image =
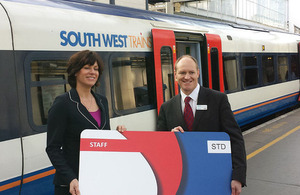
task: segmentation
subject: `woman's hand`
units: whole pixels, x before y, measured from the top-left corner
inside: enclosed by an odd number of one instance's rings
[[[79,183],[77,179],[73,179],[70,184],[70,187],[69,192],[73,195],[80,195],[79,187]]]
[[[118,131],[122,133],[123,132],[127,130],[125,126],[121,125],[118,125],[116,129]]]

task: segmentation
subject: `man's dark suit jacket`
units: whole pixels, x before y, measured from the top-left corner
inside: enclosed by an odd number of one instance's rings
[[[237,180],[241,182],[243,186],[246,184],[246,154],[245,150],[244,141],[241,131],[235,119],[230,105],[226,94],[206,88],[200,86],[200,91],[198,97],[197,105],[207,105],[207,110],[196,110],[194,123],[193,124],[193,131],[220,132],[226,132],[230,137],[231,142],[232,158],[233,167],[232,178],[233,180]],[[163,104],[160,109],[157,125],[157,130],[162,131],[169,131],[175,127],[180,126],[184,129],[188,129],[184,121],[183,114],[181,107],[181,95],[179,94]]]

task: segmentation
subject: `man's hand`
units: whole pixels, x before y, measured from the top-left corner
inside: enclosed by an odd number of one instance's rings
[[[184,131],[182,127],[180,126],[178,126],[174,128],[170,131],[173,132],[182,132],[183,134]]]
[[[230,195],[240,195],[240,194],[242,190],[242,186],[241,182],[240,182],[236,180],[232,180],[231,183],[232,194]]]

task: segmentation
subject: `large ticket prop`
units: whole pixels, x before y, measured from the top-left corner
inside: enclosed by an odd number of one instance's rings
[[[229,136],[225,133],[203,132],[187,132],[183,133],[161,132],[142,132],[128,131],[121,134],[117,131],[110,131],[84,130],[81,135],[80,157],[79,182],[81,194],[86,195],[102,194],[109,195],[184,195],[198,194],[231,195],[231,190],[230,185],[232,168]]]

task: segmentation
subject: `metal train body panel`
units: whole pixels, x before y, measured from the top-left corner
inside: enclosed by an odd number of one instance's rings
[[[244,125],[264,117],[271,114],[287,108],[293,106],[297,102],[297,98],[299,94],[298,89],[299,91],[299,82],[300,81],[297,80],[265,87],[258,88],[230,94],[228,96],[232,106],[232,109],[235,115],[237,121],[239,121],[239,125]],[[235,101],[237,103],[231,103]]]
[[[283,54],[299,54],[298,48],[299,36],[285,33],[264,30],[235,28],[227,24],[200,20],[179,16],[172,16],[152,12],[102,4],[74,1],[37,0],[31,1],[22,0],[6,1],[0,0],[0,15],[0,87],[2,91],[0,98],[0,194],[11,194],[19,192],[21,186],[22,194],[29,194],[43,188],[42,193],[50,194],[53,190],[51,185],[54,171],[45,152],[46,140],[46,125],[37,125],[32,116],[37,109],[33,104],[37,99],[33,87],[38,86],[46,86],[46,82],[34,80],[37,74],[31,74],[33,62],[51,59],[56,61],[65,60],[75,51],[86,49],[97,51],[107,64],[101,80],[102,85],[95,90],[104,94],[108,98],[111,116],[111,125],[113,129],[119,124],[124,124],[129,130],[144,131],[154,131],[156,125],[157,109],[154,101],[153,105],[138,107],[119,112],[115,102],[117,94],[113,91],[115,86],[111,84],[115,73],[110,69],[114,59],[125,58],[134,54],[136,59],[139,59],[140,55],[153,57],[153,46],[151,30],[155,28],[171,30],[182,35],[186,34],[197,35],[204,37],[206,33],[219,35],[222,43],[222,51],[224,56],[260,54],[268,53],[275,56]],[[284,82],[251,88],[242,88],[236,92],[230,92],[228,96],[233,111],[239,124],[244,125],[267,115],[292,106],[298,104],[297,99],[299,95],[299,77],[294,80],[290,78]],[[52,85],[64,83],[62,81],[51,81]],[[136,74],[145,74],[136,67]],[[154,75],[147,79],[154,82]],[[192,41],[185,44],[200,44]],[[133,74],[132,79],[138,80]],[[202,61],[200,66],[206,66]],[[242,74],[240,68],[237,74]],[[140,86],[137,90],[144,90]],[[64,76],[61,72],[60,76]]]

